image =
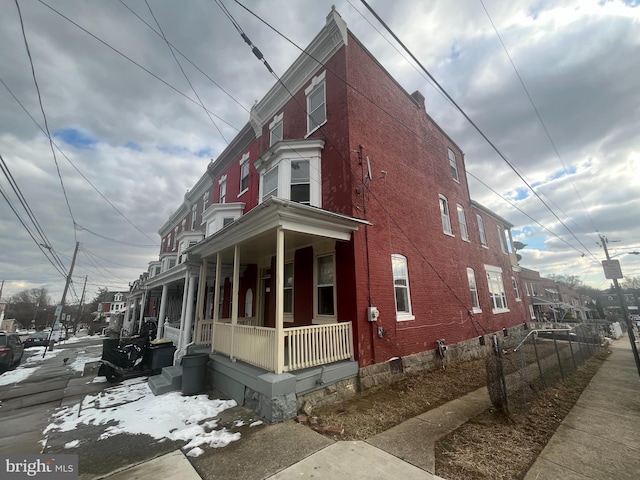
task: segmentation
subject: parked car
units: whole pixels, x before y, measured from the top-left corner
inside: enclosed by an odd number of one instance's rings
[[[17,334],[4,331],[0,331],[0,371],[8,370],[18,365],[22,359],[24,348],[23,344]]]
[[[24,348],[39,346],[49,346],[49,336],[50,332],[43,331],[31,334],[24,340]]]

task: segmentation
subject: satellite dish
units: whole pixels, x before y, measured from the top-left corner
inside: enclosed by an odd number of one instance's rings
[[[513,245],[516,250],[520,250],[524,249],[527,245],[528,244],[524,244],[518,241],[514,241],[513,244]]]

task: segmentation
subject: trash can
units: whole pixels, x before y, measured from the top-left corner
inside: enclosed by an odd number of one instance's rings
[[[176,348],[170,340],[169,342],[165,342],[151,345],[149,349],[150,358],[148,364],[152,371],[158,371],[165,367],[173,366],[173,359]]]
[[[197,353],[185,355],[182,359],[182,394],[191,394],[200,393],[205,390],[206,370],[209,357],[209,353]]]

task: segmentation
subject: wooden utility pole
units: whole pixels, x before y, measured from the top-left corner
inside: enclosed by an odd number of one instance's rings
[[[72,280],[72,276],[76,260],[78,250],[79,246],[79,242],[77,240],[72,260],[71,265],[69,270],[60,304],[56,308],[54,321],[50,332],[49,333],[49,349],[52,349],[53,345],[51,341],[51,337],[54,331],[59,326],[63,311],[63,306],[64,306],[69,286]],[[44,356],[47,350],[46,347],[42,355]]]

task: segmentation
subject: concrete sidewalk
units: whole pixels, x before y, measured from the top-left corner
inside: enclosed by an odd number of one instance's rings
[[[640,478],[640,380],[629,341],[626,336],[611,345],[612,354],[598,371],[573,408],[561,424],[526,476],[524,480],[546,480],[562,478],[568,480],[592,479],[605,480],[635,479]]]

